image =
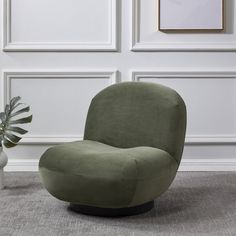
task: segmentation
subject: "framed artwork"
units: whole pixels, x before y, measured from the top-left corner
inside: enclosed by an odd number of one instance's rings
[[[158,0],[158,6],[159,11],[158,13],[159,17],[158,28],[161,31],[219,31],[224,29],[224,0]]]

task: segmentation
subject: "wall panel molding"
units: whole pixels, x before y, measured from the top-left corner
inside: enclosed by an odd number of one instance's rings
[[[236,70],[232,68],[213,70],[208,70],[202,69],[198,70],[194,69],[180,69],[162,68],[164,69],[155,70],[149,69],[151,70],[135,70],[131,71],[131,77],[132,81],[138,81],[152,78],[155,79],[162,78],[166,79],[170,79],[199,78],[199,79],[204,78],[209,78],[214,79],[221,78],[232,79],[236,79]],[[213,135],[211,134],[207,135],[187,135],[185,141],[186,145],[199,144],[236,144],[236,134],[232,135],[233,134],[225,135]]]
[[[109,41],[100,43],[96,42],[91,43],[91,42],[85,43],[87,42],[60,42],[62,43],[54,42],[47,43],[33,42],[18,42],[16,43],[12,42],[12,29],[11,25],[12,21],[11,18],[11,14],[12,0],[3,0],[3,51],[16,51],[14,52],[22,51],[83,51],[87,52],[92,51],[90,52],[97,51],[118,51],[118,11],[119,9],[117,0],[110,0],[109,5],[110,11],[109,28],[110,26],[109,33]]]
[[[11,86],[12,80],[24,78],[33,79],[63,79],[67,78],[74,79],[100,79],[98,78],[104,79],[104,78],[108,80],[107,86],[117,83],[117,70],[87,71],[46,71],[42,70],[42,71],[37,70],[23,71],[15,71],[3,71],[1,84],[2,92],[1,100],[2,102],[2,107],[4,107],[6,103],[8,103],[11,98]],[[44,145],[49,144],[56,144],[78,140],[80,140],[83,138],[83,134],[75,135],[69,135],[71,134],[63,135],[58,135],[44,134],[46,135],[39,134],[35,135],[31,134],[25,134],[19,144],[40,144]]]
[[[140,12],[141,8],[140,5],[140,0],[131,0],[131,41],[130,50],[135,51],[190,51],[236,51],[236,42],[225,42],[221,43],[215,42],[210,43],[208,42],[194,43],[190,43],[183,39],[183,42],[145,42],[140,40]]]

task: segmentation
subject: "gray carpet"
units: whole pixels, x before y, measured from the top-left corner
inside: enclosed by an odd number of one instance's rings
[[[236,172],[180,172],[169,190],[158,199],[155,203],[155,209],[147,213],[136,216],[121,218],[103,218],[80,215],[68,210],[67,204],[52,197],[43,189],[38,177],[37,173],[6,173],[6,182],[7,188],[0,192],[0,236],[67,236],[71,235],[92,236],[138,236],[171,235],[175,236],[182,235],[210,235],[219,236],[236,235]]]

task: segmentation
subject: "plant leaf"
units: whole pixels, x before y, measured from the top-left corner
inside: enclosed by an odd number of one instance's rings
[[[0,140],[3,145],[8,148],[10,148],[16,146],[17,144],[21,139],[21,137],[16,136],[19,134],[24,134],[28,132],[27,130],[21,128],[16,126],[11,126],[14,124],[21,124],[30,123],[32,120],[32,115],[23,117],[15,118],[15,120],[12,120],[12,118],[20,114],[25,113],[30,111],[30,107],[23,103],[19,102],[21,98],[20,96],[16,96],[18,97],[14,97],[10,100],[9,104],[6,104],[4,112],[0,113],[0,121],[3,120],[0,124]]]
[[[30,116],[22,118],[17,120],[13,120],[9,121],[8,125],[9,124],[19,124],[30,123],[32,120],[32,115],[30,115]]]
[[[0,121],[1,119],[3,123],[6,119],[6,116],[4,112],[1,112],[0,115]]]
[[[3,143],[6,148],[11,148],[16,146],[17,144],[10,141],[6,139],[5,140],[4,138]]]
[[[11,114],[10,117],[11,118],[25,112],[29,112],[30,111],[30,107],[28,106],[26,107],[21,109]]]
[[[10,131],[21,134],[26,134],[28,131],[19,127],[11,126],[10,125],[7,129],[7,131]]]
[[[11,142],[15,143],[15,144],[19,142],[21,139],[21,137],[19,137],[11,133],[6,133],[4,137],[4,140],[6,138]]]
[[[12,109],[12,111],[16,109],[18,106],[25,105],[25,103],[17,103]]]
[[[8,116],[10,111],[10,107],[8,103],[5,107],[5,115]]]
[[[16,96],[18,97],[13,97],[10,102],[10,106],[13,111],[14,106],[18,103],[18,101],[22,98],[20,96]]]

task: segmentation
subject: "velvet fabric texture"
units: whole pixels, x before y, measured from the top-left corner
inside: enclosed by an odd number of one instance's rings
[[[151,201],[168,189],[176,174],[181,159],[184,143],[186,124],[186,109],[183,100],[174,90],[157,84],[138,82],[125,82],[108,87],[94,97],[89,108],[85,129],[84,140],[60,145],[50,148],[42,155],[39,165],[40,176],[45,187],[51,194],[57,198],[68,202],[91,206],[107,208],[121,208],[135,206]]]

